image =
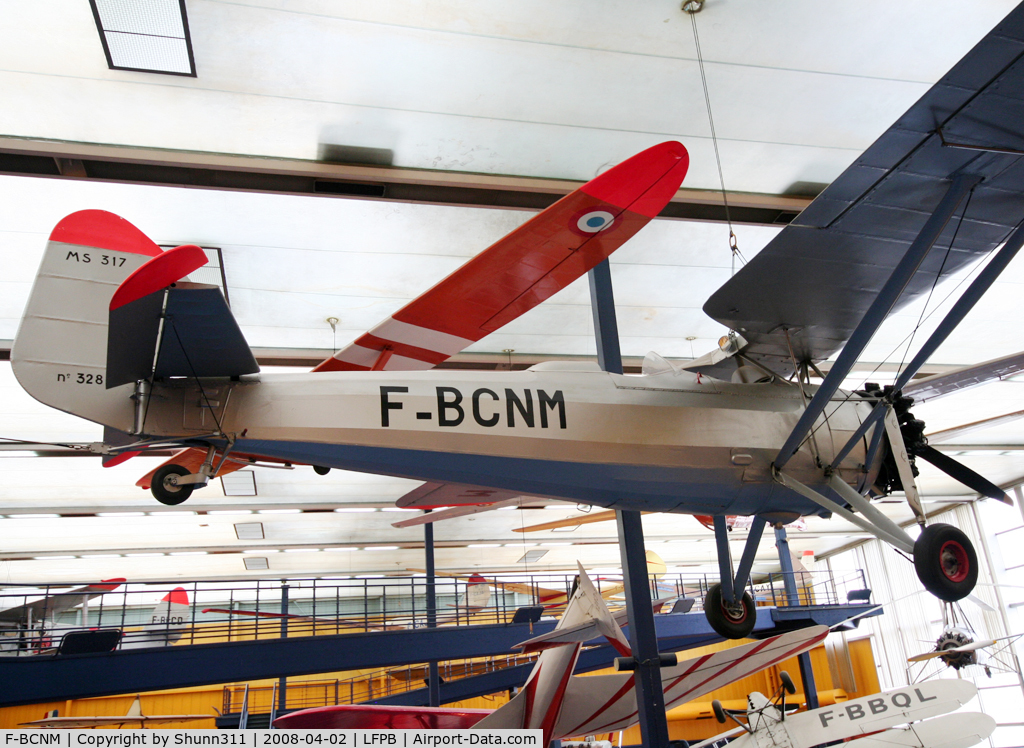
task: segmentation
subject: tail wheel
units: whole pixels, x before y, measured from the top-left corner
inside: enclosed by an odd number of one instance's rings
[[[177,477],[190,475],[189,470],[182,466],[175,464],[168,464],[157,470],[152,479],[151,491],[158,502],[167,505],[177,505],[188,499],[192,493],[194,488],[193,484],[177,484]]]
[[[753,630],[756,620],[756,612],[753,600],[748,591],[743,593],[742,598],[731,604],[724,602],[720,583],[710,587],[704,601],[705,614],[712,628],[720,635],[727,639],[739,639],[747,637]]]
[[[972,543],[961,530],[949,524],[936,524],[924,528],[914,546],[914,564],[919,579],[926,589],[941,600],[955,602],[969,595],[976,585],[978,574],[978,558]]]

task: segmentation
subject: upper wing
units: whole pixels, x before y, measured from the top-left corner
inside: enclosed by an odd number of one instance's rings
[[[810,649],[825,639],[828,633],[827,627],[815,626],[752,643],[724,650],[684,662],[674,667],[661,669],[666,709],[691,700]],[[574,678],[570,680],[554,734],[556,738],[624,729],[637,721],[637,709],[633,673]]]
[[[743,354],[781,372],[792,372],[790,345],[797,361],[825,359],[843,346],[948,187],[950,178],[960,170],[985,177],[967,201],[967,217],[953,216],[894,309],[906,304],[931,287],[939,272],[945,277],[997,247],[1024,216],[1021,206],[1024,195],[1024,103],[1017,94],[1024,86],[1024,6],[1016,8],[765,248],[710,298],[703,308],[708,315],[741,334],[749,343]],[[703,371],[720,377],[735,368],[736,364],[726,361]]]
[[[393,370],[429,369],[539,304],[595,267],[657,215],[677,191],[688,168],[688,153],[680,143],[666,142],[645,150],[595,178],[522,225],[357,340],[317,366],[314,371],[389,369]]]
[[[112,591],[127,580],[123,578],[105,580],[98,584],[89,585],[65,592],[51,594],[29,603],[0,611],[0,620],[22,622],[27,621],[30,610],[33,620],[48,617],[81,604],[86,601],[104,593]]]

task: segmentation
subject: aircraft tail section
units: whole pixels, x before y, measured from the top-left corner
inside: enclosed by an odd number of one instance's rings
[[[140,631],[128,632],[122,641],[121,649],[168,646],[179,640],[184,633],[190,620],[190,605],[187,593],[183,587],[177,587],[162,598],[159,604],[153,609],[148,622]]]
[[[106,365],[109,304],[116,290],[133,272],[161,253],[161,249],[132,224],[106,211],[87,210],[73,213],[59,222],[50,235],[11,354],[13,371],[22,387],[36,399],[52,407],[125,431],[131,431],[133,424],[132,386],[108,389]]]
[[[465,607],[470,610],[477,610],[485,608],[489,605],[491,596],[491,589],[485,578],[478,574],[474,574],[468,579],[465,600]]]
[[[509,702],[478,723],[473,729],[542,729],[544,746],[552,739],[563,707],[563,701],[573,682],[572,674],[584,640],[603,634],[618,648],[624,646],[629,650],[621,631],[610,614],[604,600],[593,585],[582,566],[578,564],[579,578],[560,621],[552,633],[557,640],[546,641],[542,652],[521,692]]]
[[[14,373],[25,390],[42,403],[135,436],[144,429],[144,401],[136,415],[135,382],[176,377],[236,377],[260,370],[218,287],[182,281],[208,261],[204,249],[188,244],[164,251],[132,224],[106,211],[88,210],[71,214],[58,223],[51,233],[11,355]]]
[[[140,696],[137,695],[125,716],[128,717],[142,717],[141,702]]]

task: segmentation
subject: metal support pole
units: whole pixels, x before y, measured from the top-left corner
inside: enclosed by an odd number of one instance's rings
[[[724,515],[715,515],[713,519],[721,588],[723,602],[730,604],[734,603],[737,598],[733,583],[733,567],[726,520]]]
[[[648,580],[647,567],[640,511],[616,511],[620,554],[622,564],[629,629],[630,644],[636,663],[634,674],[638,714],[642,743],[645,748],[667,748],[669,741],[664,696],[661,679],[658,646]]]
[[[796,583],[794,569],[785,528],[780,524],[775,527],[776,542],[788,604],[794,606],[799,604],[799,595]],[[808,710],[817,709],[819,705],[814,677],[809,653],[805,652],[798,656],[801,677],[803,684]]]
[[[977,175],[958,174],[952,181],[945,194],[878,294],[851,336],[776,457],[775,464],[780,470],[796,452],[804,438],[850,371],[877,329],[892,309],[963,199],[982,178]]]
[[[281,613],[284,615],[281,619],[281,626],[280,630],[282,639],[288,638],[288,619],[287,615],[289,611],[289,584],[282,584],[281,589]],[[279,680],[278,689],[278,704],[277,709],[278,713],[284,713],[286,709],[287,691],[287,676],[281,676]]]
[[[604,371],[620,374],[623,372],[615,312],[609,261],[605,260],[588,272],[589,280],[599,367]]]
[[[435,628],[437,624],[435,569],[433,523],[425,523],[424,528],[424,540],[426,575],[426,611],[428,628]],[[440,684],[437,660],[431,660],[428,664],[428,704],[432,707],[440,707]]]
[[[641,513],[636,511],[616,511],[620,555],[622,563],[631,649],[637,664],[634,674],[639,726],[643,745],[647,748],[668,748],[669,740],[664,695],[661,680],[659,654],[651,601],[641,518]],[[604,372],[623,374],[609,264],[606,259],[589,272],[589,279],[599,366]]]

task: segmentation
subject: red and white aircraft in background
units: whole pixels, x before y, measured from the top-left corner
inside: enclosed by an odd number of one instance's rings
[[[624,656],[630,656],[629,645],[594,585],[580,564],[578,585],[555,630],[520,644],[524,652],[542,651],[525,685],[514,698],[496,711],[462,709],[360,705],[324,707],[298,711],[276,719],[274,727],[286,729],[428,729],[542,729],[542,745],[565,737],[621,730],[637,722],[637,708],[633,672],[583,677],[572,675],[584,642],[602,635]],[[666,708],[677,706],[810,649],[825,639],[829,630],[823,626],[807,628],[689,660],[660,670]]]
[[[113,591],[127,580],[119,577],[65,592],[46,595],[34,601],[0,611],[0,653],[31,654],[56,652],[67,634],[86,635],[107,632],[113,635],[105,639],[105,649],[131,649],[149,647],[169,646],[180,639],[190,619],[190,606],[187,593],[183,587],[178,587],[167,593],[149,613],[147,622],[138,627],[130,626],[121,629],[88,627],[88,601],[96,597]],[[80,625],[55,623],[55,615],[82,605],[84,623]]]
[[[484,372],[433,368],[539,304],[594,268],[662,211],[681,185],[690,157],[679,142],[657,144],[617,165],[543,211],[314,369],[300,374],[262,374],[219,289],[182,280],[208,260],[201,248],[187,245],[164,251],[135,226],[104,211],[81,211],[62,219],[52,232],[10,358],[20,384],[39,401],[132,436],[107,450],[120,457],[170,443],[190,448],[148,478],[159,501],[177,504],[217,474],[260,459],[397,476],[457,486],[467,500],[404,499],[401,505],[427,507],[494,502],[529,495],[626,510],[712,515],[721,546],[725,543],[725,515],[754,516],[747,543],[752,555],[767,523],[790,522],[800,516],[837,514],[912,556],[924,587],[948,602],[968,596],[977,581],[978,558],[967,536],[952,525],[929,523],[914,480],[915,459],[925,459],[980,494],[1009,502],[1003,490],[926,443],[923,424],[909,413],[912,394],[930,386],[929,397],[1006,373],[985,365],[932,382],[909,382],[1024,244],[1024,170],[1018,167],[1024,123],[1000,91],[1024,89],[1024,66],[1017,65],[1004,40],[1024,37],[1024,10],[1021,5],[705,304],[706,313],[730,330],[716,351],[681,367],[649,354],[640,377],[609,373],[592,364],[547,361],[526,371]],[[987,256],[992,258],[891,386],[845,392],[839,388],[885,318],[946,277]],[[710,591],[704,608],[713,627],[727,637],[742,637],[753,627],[753,600],[742,592],[749,573],[746,551],[734,580],[729,558],[719,558],[723,585]],[[923,528],[916,541],[869,500],[902,489]],[[839,354],[819,386],[810,382],[818,363]]]

